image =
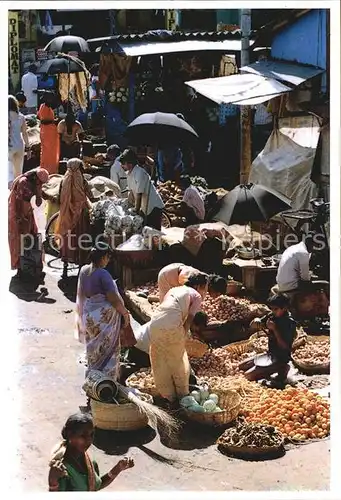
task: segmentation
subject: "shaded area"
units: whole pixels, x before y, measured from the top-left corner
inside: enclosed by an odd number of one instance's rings
[[[52,304],[56,303],[56,300],[48,297],[48,291],[44,286],[39,290],[37,290],[41,284],[33,282],[24,282],[17,277],[13,277],[10,282],[9,291],[13,294],[19,299],[28,302],[36,302],[48,304]]]
[[[150,426],[145,428],[134,431],[124,432],[120,431],[104,430],[96,428],[95,431],[94,442],[94,446],[103,451],[108,455],[121,455],[126,453],[132,447],[139,447],[152,441],[156,437],[156,432]]]
[[[58,282],[58,288],[62,291],[66,298],[72,302],[76,302],[77,287],[78,277],[76,276],[71,276],[65,279],[60,279]]]
[[[232,458],[241,459],[245,461],[256,462],[261,462],[267,460],[274,460],[280,458],[284,456],[286,452],[284,447],[259,455],[254,454],[250,453],[230,453],[223,447],[219,445],[217,450],[222,454],[228,457]]]
[[[183,423],[179,431],[175,434],[171,436],[167,435],[162,428],[158,428],[161,443],[168,448],[176,450],[184,450],[188,451],[198,449],[204,449],[215,444],[216,441],[222,433],[224,429],[216,427],[206,427],[191,421],[192,422],[183,422]]]

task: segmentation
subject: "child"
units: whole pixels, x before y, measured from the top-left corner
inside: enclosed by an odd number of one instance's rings
[[[50,465],[50,469],[48,479],[50,492],[59,491],[97,491],[105,488],[110,485],[113,481],[121,472],[134,466],[134,461],[127,457],[121,460],[106,474],[101,477],[97,463],[89,457],[87,451],[93,442],[94,432],[94,427],[92,417],[88,414],[78,413],[69,417],[64,426],[62,432],[63,441],[53,450]]]
[[[288,364],[291,358],[291,352],[292,346],[296,333],[296,323],[288,312],[289,300],[285,295],[276,295],[268,299],[268,304],[272,312],[262,318],[258,318],[253,321],[253,325],[263,326],[268,329],[268,354],[271,358],[272,362],[269,366],[256,366],[254,358],[243,363],[239,366],[240,370],[245,371],[247,380],[254,381],[270,377],[272,374],[277,373],[276,381],[282,386],[285,382],[290,368]]]

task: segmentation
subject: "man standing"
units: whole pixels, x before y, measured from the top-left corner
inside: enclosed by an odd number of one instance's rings
[[[126,191],[128,187],[127,184],[127,174],[123,168],[118,158],[120,157],[121,151],[120,147],[116,144],[115,144],[108,147],[106,155],[108,161],[113,162],[110,171],[110,179],[117,184],[121,188],[121,192]]]
[[[36,114],[37,110],[37,99],[38,79],[36,75],[37,71],[37,67],[33,64],[31,64],[28,69],[27,73],[22,76],[21,84],[22,90],[26,98],[26,106],[28,114]]]
[[[164,208],[164,204],[149,175],[145,170],[137,165],[137,155],[130,149],[126,149],[118,158],[123,168],[127,173],[127,182],[128,188],[134,199],[134,203],[135,211],[145,219],[145,224],[158,230],[161,230],[162,209]]]

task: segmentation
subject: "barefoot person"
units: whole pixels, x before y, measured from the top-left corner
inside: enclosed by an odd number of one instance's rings
[[[271,363],[266,366],[255,366],[255,357],[240,364],[239,369],[246,372],[245,377],[251,381],[255,381],[268,378],[273,374],[277,373],[277,382],[282,385],[285,383],[290,368],[288,364],[291,358],[291,352],[296,333],[296,323],[288,312],[289,300],[285,295],[276,295],[269,298],[268,304],[272,312],[262,318],[258,318],[251,323],[251,326],[262,326],[267,329],[268,341],[268,354],[271,359]]]
[[[88,492],[101,490],[109,486],[121,472],[133,467],[134,463],[133,459],[127,457],[121,460],[106,474],[101,477],[97,462],[89,457],[88,450],[93,443],[94,429],[92,417],[87,414],[79,413],[69,417],[66,422],[62,430],[63,441],[55,447],[52,453],[48,478],[49,492],[61,492],[84,491]]]

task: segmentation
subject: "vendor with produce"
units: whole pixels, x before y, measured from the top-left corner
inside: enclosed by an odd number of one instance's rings
[[[130,149],[126,149],[119,157],[122,167],[127,174],[127,182],[128,188],[133,197],[135,211],[145,219],[145,225],[149,226],[156,229],[161,230],[162,209],[164,208],[164,204],[149,175],[144,169],[137,165],[137,158],[135,153]]]
[[[80,122],[76,120],[74,113],[70,110],[65,118],[58,123],[57,129],[60,139],[60,144],[61,158],[71,158],[78,157],[80,153],[80,142],[84,137],[84,131],[82,126]]]
[[[165,296],[171,288],[183,285],[187,281],[190,276],[204,273],[190,266],[180,263],[172,263],[161,269],[158,276],[158,283],[160,302],[162,302]],[[208,293],[215,298],[221,295],[226,294],[227,284],[226,280],[218,275],[213,274],[208,276]]]
[[[204,298],[207,292],[208,281],[205,275],[196,275],[191,277],[185,285],[171,289],[155,312],[150,323],[150,356],[155,385],[161,396],[171,404],[175,404],[177,399],[189,394],[189,385],[190,367],[186,350],[186,334],[195,316],[200,310]]]
[[[193,185],[189,176],[184,175],[180,177],[179,184],[180,188],[184,191],[182,201],[179,201],[176,197],[168,203],[169,208],[177,208],[186,219],[186,225],[198,224],[204,221],[205,217],[205,204],[203,199],[200,194],[199,190]]]
[[[268,342],[268,351],[269,363],[265,363],[260,366],[256,357],[241,363],[239,370],[246,372],[245,376],[250,381],[255,381],[268,378],[273,374],[277,373],[276,381],[282,386],[285,382],[290,368],[288,364],[291,358],[291,352],[296,333],[296,323],[288,313],[289,299],[283,295],[276,295],[269,298],[268,305],[272,312],[264,317],[253,320],[251,326],[259,325],[267,328]]]

